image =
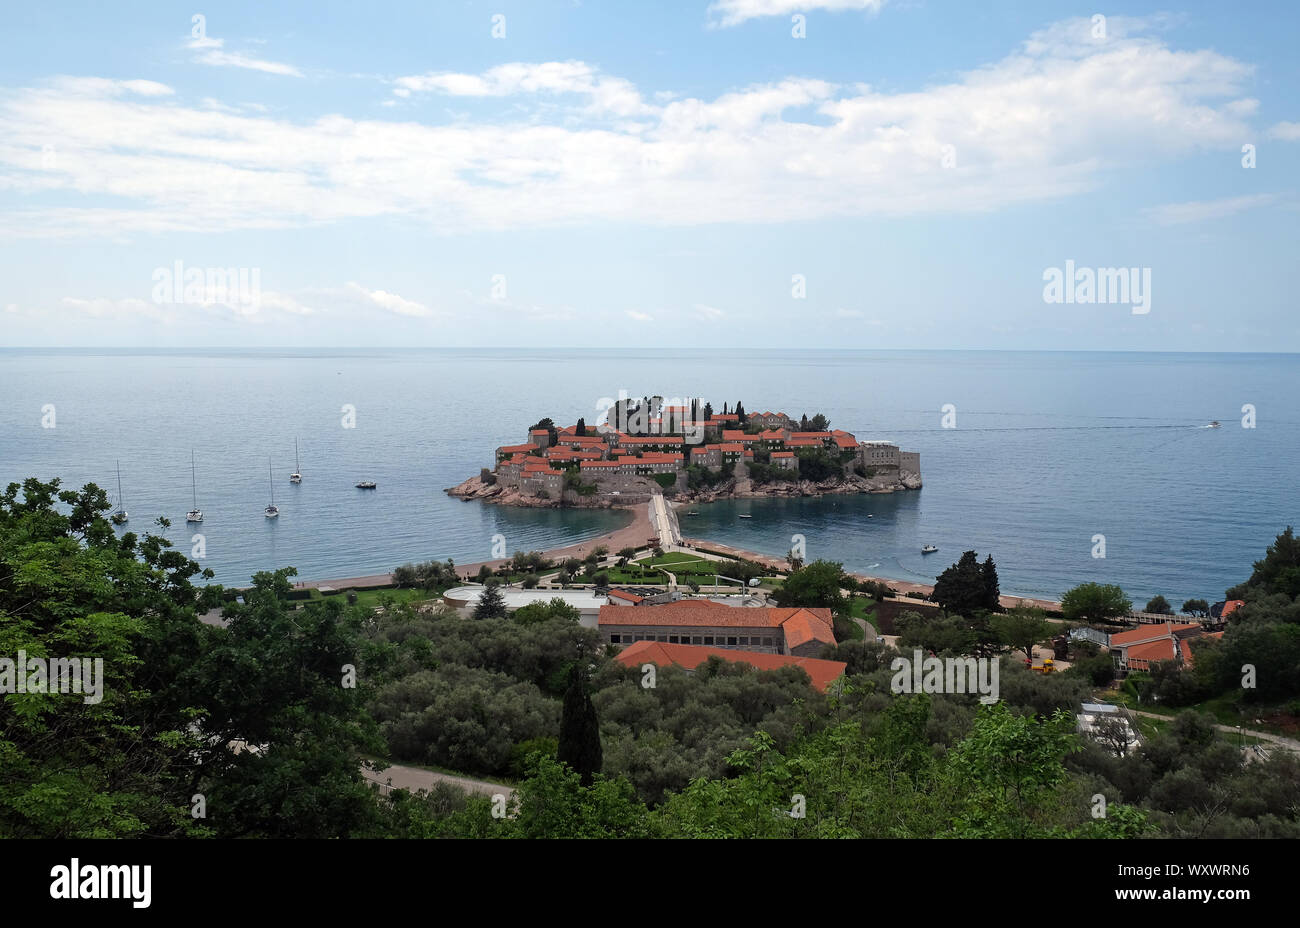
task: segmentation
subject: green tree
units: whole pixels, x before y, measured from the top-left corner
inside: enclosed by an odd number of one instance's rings
[[[602,765],[602,750],[598,718],[590,695],[582,651],[579,649],[579,658],[570,669],[569,686],[564,695],[557,755],[559,762],[566,765],[578,775],[583,786],[590,786],[595,775],[600,772]]]
[[[503,595],[497,582],[488,582],[483,591],[479,596],[471,615],[476,619],[505,618],[508,613]]]
[[[828,431],[830,427],[830,422],[828,418],[821,413],[817,413],[811,418],[809,431]]]
[[[1273,594],[1281,594],[1293,600],[1300,596],[1300,540],[1295,537],[1291,526],[1287,526],[1268,549],[1264,558],[1254,564],[1252,576],[1244,583],[1227,591],[1226,598],[1250,600]]]
[[[558,434],[557,428],[551,418],[546,417],[529,427],[530,436],[532,431],[544,429],[548,432],[549,445],[554,446],[557,440]]]
[[[983,580],[985,595],[984,608],[994,612],[1000,608],[1000,584],[996,566],[990,553],[981,567],[981,575]]]
[[[996,608],[997,575],[990,556],[983,567],[979,564],[977,552],[971,550],[963,553],[958,561],[940,574],[936,581],[931,599],[939,604],[947,611],[966,616],[972,616],[978,611]]]
[[[783,585],[772,597],[778,606],[787,607],[801,606],[808,607],[827,607],[838,613],[846,612],[850,606],[842,591],[845,581],[842,563],[821,560],[817,560],[790,573]]]
[[[1062,615],[1071,621],[1094,622],[1107,622],[1130,613],[1132,609],[1132,602],[1118,585],[1106,585],[1090,582],[1077,586],[1066,592],[1062,600]]]
[[[1210,605],[1205,599],[1189,599],[1184,602],[1181,609],[1182,613],[1198,617],[1207,617],[1210,609]]]
[[[1005,615],[994,616],[990,622],[999,640],[1010,648],[1023,651],[1028,659],[1032,660],[1033,655],[1032,650],[1033,646],[1049,637],[1052,626],[1047,622],[1044,611],[1036,607],[1018,606]]]
[[[1162,595],[1156,595],[1148,601],[1144,611],[1152,614],[1169,615],[1173,615],[1173,610],[1166,598]]]
[[[532,602],[515,610],[511,617],[514,622],[523,625],[531,625],[558,619],[568,622],[577,623],[580,619],[580,610],[560,597],[554,597],[548,602]]]

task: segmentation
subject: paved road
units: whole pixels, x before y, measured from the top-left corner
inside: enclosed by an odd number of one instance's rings
[[[655,493],[650,502],[650,520],[658,535],[661,547],[666,550],[681,544],[681,537],[676,518],[670,511],[664,496],[660,493]]]

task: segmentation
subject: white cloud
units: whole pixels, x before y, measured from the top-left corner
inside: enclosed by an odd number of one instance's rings
[[[1278,198],[1274,194],[1266,193],[1202,201],[1194,201],[1156,206],[1142,212],[1158,224],[1167,225],[1185,224],[1221,218],[1275,203]]]
[[[204,36],[190,40],[187,44],[188,49],[201,53],[194,58],[197,62],[210,65],[236,67],[280,75],[302,77],[301,71],[292,65],[251,57],[239,52],[223,51],[224,39]]]
[[[712,17],[711,24],[721,27],[731,27],[755,18],[778,16],[822,10],[831,12],[860,11],[878,12],[887,0],[716,0],[707,8]]]
[[[422,318],[433,316],[434,312],[424,305],[383,290],[368,290],[358,284],[350,282],[347,286],[349,291],[375,306],[397,315]]]
[[[1300,140],[1300,122],[1291,122],[1283,121],[1277,123],[1268,129],[1267,137],[1287,141],[1296,141]]]
[[[835,310],[834,315],[838,318],[861,318],[864,314],[859,310],[853,310],[840,308]]]
[[[653,322],[653,317],[646,313],[634,310],[626,310],[625,314],[628,318],[638,322]]]
[[[640,95],[629,81],[602,75],[593,67],[583,62],[570,60],[562,62],[527,63],[509,63],[496,66],[479,75],[451,72],[437,72],[396,78],[393,95],[406,99],[417,93],[435,93],[458,97],[502,97],[520,94],[577,94],[589,98],[591,111],[627,117],[652,113],[654,109],[643,102]]]
[[[713,321],[720,319],[727,314],[722,310],[705,304],[695,304],[694,307],[699,314],[706,319]]]
[[[1020,50],[991,65],[922,90],[890,92],[799,77],[732,90],[707,100],[641,92],[580,62],[500,66],[478,75],[423,75],[397,90],[477,96],[479,109],[504,99],[502,120],[457,116],[448,125],[326,115],[306,123],[182,102],[154,82],[65,79],[0,95],[0,189],[24,194],[25,205],[0,214],[0,236],[79,236],[118,241],[135,234],[285,228],[371,217],[405,217],[443,234],[605,222],[669,225],[783,222],[845,217],[973,212],[1057,200],[1091,190],[1117,165],[1161,164],[1200,150],[1237,151],[1252,132],[1251,67],[1211,50],[1176,51],[1146,34],[1142,22],[1111,16],[1105,43],[1090,39],[1087,18],[1056,25],[1030,37]],[[955,152],[955,167],[942,166],[948,151]]]

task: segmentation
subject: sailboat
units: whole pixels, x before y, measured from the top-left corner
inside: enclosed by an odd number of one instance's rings
[[[195,471],[194,454],[192,449],[192,492],[193,508],[186,515],[186,519],[187,523],[201,523],[203,520],[203,513],[197,506],[196,479]]]
[[[274,503],[274,485],[273,474],[270,459],[268,459],[268,476],[271,488],[271,503],[265,507],[264,513],[267,518],[274,518],[278,517],[279,513],[278,507]]]
[[[118,510],[111,515],[111,520],[114,524],[121,525],[127,523],[129,519],[128,514],[124,507],[120,476],[120,462],[118,462],[117,467],[118,499]]]
[[[298,443],[295,437],[295,470],[290,476],[290,483],[299,484],[302,482],[302,477],[300,472],[300,468],[298,452]]]

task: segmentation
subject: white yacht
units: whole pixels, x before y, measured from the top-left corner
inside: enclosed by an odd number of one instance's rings
[[[124,507],[120,476],[120,462],[118,462],[117,469],[118,497],[118,508],[111,517],[111,521],[118,526],[129,522],[129,516]]]
[[[280,512],[274,502],[274,486],[273,473],[270,459],[268,459],[268,477],[271,490],[271,502],[264,508],[264,513],[267,518],[277,518]]]
[[[936,545],[928,544],[921,549],[923,554],[927,554],[937,552],[938,549]]]
[[[297,439],[295,437],[295,470],[289,477],[291,483],[298,484],[302,483],[302,477],[300,472],[300,468]]]
[[[186,515],[186,523],[199,523],[203,522],[203,513],[197,506],[196,481],[194,457],[194,453],[192,449],[192,501],[193,507]]]

